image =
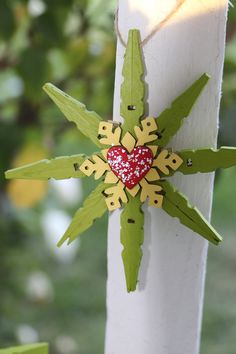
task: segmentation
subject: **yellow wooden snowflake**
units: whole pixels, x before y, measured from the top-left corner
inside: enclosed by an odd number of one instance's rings
[[[89,176],[94,175],[95,180],[105,176],[104,183],[109,184],[115,184],[104,190],[104,196],[106,196],[106,202],[107,208],[111,211],[121,207],[123,203],[128,203],[127,193],[133,197],[137,195],[140,190],[139,196],[141,202],[145,202],[148,198],[148,205],[161,208],[163,202],[162,187],[151,182],[156,182],[161,179],[161,176],[170,174],[170,169],[176,171],[183,161],[178,155],[167,150],[158,150],[158,145],[148,145],[157,140],[159,136],[155,133],[159,130],[155,118],[148,117],[141,121],[141,127],[137,126],[134,127],[135,137],[127,131],[122,139],[122,128],[113,124],[113,122],[101,122],[99,125],[98,135],[101,143],[111,148],[102,150],[102,155],[95,154],[90,158],[85,160],[79,168],[85,175]]]

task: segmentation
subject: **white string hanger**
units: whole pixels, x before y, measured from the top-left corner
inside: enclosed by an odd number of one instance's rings
[[[148,35],[140,42],[140,46],[143,47],[147,44],[154,35],[168,22],[179,10],[186,1],[187,0],[179,0],[174,7],[161,22],[157,23]],[[123,46],[126,48],[127,44],[122,35],[119,29],[119,7],[118,7],[115,14],[115,30],[117,37]]]

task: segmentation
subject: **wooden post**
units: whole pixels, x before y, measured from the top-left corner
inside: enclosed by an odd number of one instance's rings
[[[172,219],[161,210],[145,208],[145,236],[138,288],[134,293],[127,293],[121,255],[122,247],[120,243],[120,210],[110,216],[108,238],[107,327],[105,354],[198,354],[199,347],[208,242],[180,224],[177,219]],[[228,0],[187,0],[178,12],[147,44],[143,49],[146,68],[145,80],[148,88],[148,101],[147,114],[155,116],[170,105],[171,101],[183,91],[204,72],[210,74],[211,80],[196,104],[190,116],[185,122],[181,130],[170,144],[176,150],[184,148],[212,147],[216,145],[220,96],[225,42],[225,32]],[[119,0],[119,28],[123,36],[127,38],[128,30],[132,28],[140,29],[142,39],[150,32],[157,22],[161,21],[175,4],[176,0]],[[192,176],[177,175],[171,180],[206,217],[210,217],[214,174],[199,174]],[[120,120],[120,86],[123,79],[121,73],[124,49],[118,41],[114,105],[114,120]]]

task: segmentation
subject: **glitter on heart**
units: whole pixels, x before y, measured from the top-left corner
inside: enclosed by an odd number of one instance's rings
[[[127,188],[131,189],[135,187],[144,176],[148,173],[152,166],[153,160],[153,155],[152,150],[145,146],[138,146],[133,149],[129,155],[128,151],[124,147],[120,146],[112,146],[108,151],[107,156],[107,160],[110,167],[113,172],[124,184]]]

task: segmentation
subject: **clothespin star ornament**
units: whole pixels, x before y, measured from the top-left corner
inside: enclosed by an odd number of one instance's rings
[[[141,247],[144,237],[144,216],[141,205],[146,201],[151,207],[161,208],[172,217],[177,217],[182,224],[194,231],[212,243],[217,245],[223,239],[219,235],[198,210],[190,205],[186,197],[176,190],[172,184],[168,181],[168,177],[173,175],[177,171],[185,175],[215,171],[218,168],[226,168],[236,165],[236,147],[224,147],[217,150],[205,148],[196,151],[186,150],[175,152],[165,148],[172,138],[179,130],[185,118],[189,116],[191,110],[209,79],[208,75],[204,74],[196,81],[163,112],[157,117],[145,117],[145,84],[143,80],[144,72],[138,30],[130,30],[124,61],[123,72],[124,80],[121,87],[121,107],[120,112],[123,119],[123,125],[103,121],[95,112],[87,111],[84,105],[67,95],[51,84],[45,84],[44,89],[65,115],[68,120],[74,122],[80,131],[99,147],[100,152],[88,157],[81,155],[44,160],[5,172],[7,178],[44,179],[52,178],[56,179],[93,177],[100,182],[87,198],[80,209],[76,213],[69,227],[58,244],[59,246],[66,241],[71,242],[90,227],[96,219],[102,216],[107,210],[112,211],[121,207],[121,241],[123,248],[122,255],[126,279],[127,291],[135,291],[138,279],[138,272],[142,255]]]

